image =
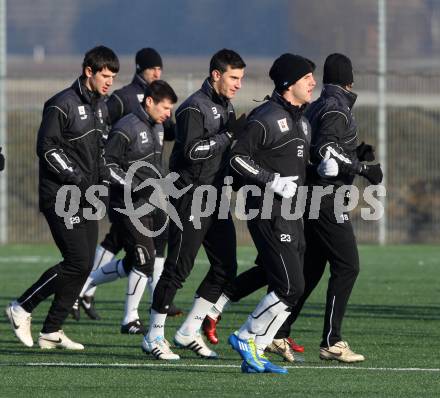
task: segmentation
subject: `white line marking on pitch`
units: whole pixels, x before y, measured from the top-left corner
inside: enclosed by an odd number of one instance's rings
[[[76,367],[80,368],[95,367],[120,368],[140,368],[163,367],[174,367],[179,368],[183,367],[188,368],[240,368],[240,365],[224,364],[194,364],[154,363],[137,364],[131,363],[88,363],[46,362],[31,362],[27,363],[0,363],[0,366],[13,366],[36,367]],[[293,369],[297,370],[304,369],[322,369],[331,370],[335,369],[350,370],[384,371],[401,372],[440,372],[440,368],[407,368],[367,367],[339,366],[309,366],[300,365],[296,366],[284,366],[288,369]]]
[[[0,257],[0,263],[33,263],[31,264],[38,263],[45,263],[59,261],[60,257],[50,256],[34,256],[31,255],[27,256],[6,256]]]

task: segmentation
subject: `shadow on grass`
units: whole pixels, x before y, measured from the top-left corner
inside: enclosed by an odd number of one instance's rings
[[[386,319],[419,320],[425,321],[440,320],[440,305],[434,305],[429,306],[419,305],[393,305],[349,304],[347,308],[347,317],[354,318],[359,318],[372,317]],[[320,303],[306,303],[300,316],[307,318],[322,318],[325,308],[325,302]],[[247,315],[255,309],[256,302],[242,302],[231,305],[227,310],[228,313],[233,313],[239,315]],[[121,312],[122,299],[120,300],[99,300],[98,309],[105,312]],[[79,323],[116,327],[114,322],[95,321],[84,318]],[[176,301],[176,304],[184,308],[191,308],[192,302],[188,301]],[[0,300],[10,299],[10,297],[0,296]],[[36,317],[33,322],[38,322],[40,318]],[[176,319],[184,319],[184,317],[180,317]],[[69,318],[70,322],[73,319]],[[0,323],[3,323],[1,319]]]
[[[371,317],[385,319],[420,320],[427,321],[440,320],[440,306],[404,305],[387,305],[349,304],[347,308],[347,317],[354,318],[365,318]],[[324,304],[318,304],[313,303],[309,304],[306,304],[300,316],[314,318],[323,316],[325,309]],[[313,313],[313,311],[317,311],[320,313]]]

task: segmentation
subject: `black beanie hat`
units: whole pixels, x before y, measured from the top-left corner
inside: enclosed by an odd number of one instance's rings
[[[337,53],[335,53],[330,55],[326,58],[324,66],[323,79],[323,84],[334,84],[342,86],[346,86],[353,83],[353,73],[351,60],[347,56]]]
[[[315,69],[315,64],[311,61],[301,56],[288,53],[285,53],[275,60],[269,72],[270,78],[274,81],[275,89],[279,92],[283,91],[307,74],[313,72]]]
[[[139,73],[146,69],[156,67],[162,67],[163,66],[161,57],[159,53],[155,49],[151,48],[143,48],[137,52],[135,59],[136,65],[136,71]]]

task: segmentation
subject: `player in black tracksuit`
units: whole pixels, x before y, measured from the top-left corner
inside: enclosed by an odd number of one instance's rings
[[[292,199],[296,193],[296,186],[305,184],[306,168],[308,162],[310,138],[310,127],[303,115],[304,105],[310,101],[313,88],[316,84],[313,75],[314,66],[312,62],[298,55],[284,54],[275,61],[269,73],[275,84],[275,90],[268,101],[251,112],[246,129],[241,135],[232,152],[231,166],[240,177],[245,185],[256,184],[260,187],[275,193],[269,216],[263,214],[264,205],[268,200],[265,194],[247,197],[246,209],[259,209],[258,216],[248,221],[248,228],[258,251],[257,268],[263,270],[268,291],[238,333],[230,336],[229,341],[232,346],[243,357],[242,372],[260,372],[287,373],[287,370],[272,364],[260,356],[303,293],[304,283],[302,269],[305,246],[302,219],[288,219],[288,215],[295,208],[296,200],[292,201],[286,209],[282,209],[283,198]],[[228,296],[228,288],[224,291]]]
[[[289,318],[279,331],[274,342],[288,337],[291,325],[300,313],[304,303],[321,279],[328,261],[330,265],[330,278],[328,284],[324,325],[320,353],[321,359],[333,359],[343,362],[355,362],[365,360],[364,356],[351,351],[347,343],[342,340],[341,327],[347,304],[359,270],[359,259],[356,241],[348,213],[342,213],[335,209],[335,190],[343,185],[351,185],[356,175],[364,176],[370,183],[375,185],[381,182],[383,176],[379,165],[368,165],[360,162],[374,159],[372,147],[364,144],[357,146],[357,127],[352,111],[357,95],[351,91],[353,77],[351,61],[343,54],[332,54],[325,60],[323,81],[324,87],[320,97],[307,110],[306,115],[312,126],[312,142],[311,155],[314,162],[320,162],[328,150],[339,165],[339,174],[332,178],[325,178],[315,174],[308,177],[310,189],[317,185],[322,186],[334,185],[333,194],[324,196],[321,202],[318,219],[305,218],[305,234],[307,245],[304,263],[305,291],[302,297]],[[348,192],[345,200],[349,199]]]
[[[137,52],[135,59],[136,71],[131,83],[113,92],[106,102],[108,110],[110,124],[114,125],[119,119],[137,110],[144,97],[145,91],[153,81],[160,79],[162,72],[163,63],[160,54],[152,48],[143,48]],[[163,269],[165,250],[168,237],[168,221],[165,212],[157,208],[153,213],[153,221],[155,230],[160,230],[166,225],[161,234],[153,238],[156,250],[155,271],[153,276],[147,284],[152,299],[152,293]],[[112,224],[109,231],[96,250],[93,271],[111,261],[114,257],[123,247],[123,238],[118,234],[114,225]],[[78,321],[80,317],[80,304],[91,319],[100,319],[95,307],[94,297],[96,289],[95,285],[81,290],[80,299],[74,304],[73,316]],[[159,137],[160,142],[174,140],[175,132],[175,124],[169,117],[163,124]],[[167,313],[172,316],[180,315],[183,311],[172,305]]]
[[[159,136],[163,133],[163,122],[170,116],[171,110],[177,98],[172,88],[165,81],[155,80],[146,89],[144,99],[133,112],[125,116],[116,123],[110,132],[105,148],[105,156],[110,172],[110,179],[111,183],[109,216],[112,223],[112,228],[121,241],[126,254],[123,260],[114,259],[93,272],[86,283],[86,288],[113,281],[119,278],[128,276],[128,284],[125,307],[125,315],[121,327],[121,333],[132,334],[143,334],[145,330],[139,318],[138,307],[148,281],[152,279],[155,256],[153,217],[150,212],[139,218],[139,223],[142,227],[133,222],[129,215],[124,214],[114,209],[126,209],[124,189],[128,183],[126,174],[130,166],[138,167],[135,173],[130,187],[134,210],[150,202],[150,197],[154,190],[150,185],[137,191],[138,186],[149,178],[157,179],[163,177],[162,162],[162,141]]]
[[[89,273],[93,263],[94,250],[96,246],[98,228],[96,220],[88,220],[83,217],[83,207],[90,207],[84,196],[85,192],[90,186],[108,182],[109,172],[103,157],[103,149],[102,134],[105,128],[106,109],[103,100],[119,68],[119,61],[113,51],[100,45],[86,53],[83,64],[83,74],[72,85],[47,101],[44,106],[42,122],[38,133],[37,144],[37,152],[39,159],[39,199],[40,209],[48,222],[53,237],[63,257],[61,262],[45,271],[38,280],[5,310],[17,336],[26,346],[32,346],[33,342],[30,327],[30,314],[45,299],[54,293],[54,298],[40,334],[39,342],[40,348],[54,348],[83,349],[83,346],[68,339],[61,330],[69,311]],[[76,185],[81,190],[81,198],[78,212],[65,220],[59,214],[69,203],[60,203],[56,206],[57,192],[66,185]],[[74,199],[68,202],[73,206]]]
[[[307,170],[307,183],[309,187],[309,196],[306,209],[305,226],[305,237],[307,245],[304,263],[305,290],[303,295],[289,317],[279,330],[272,344],[267,347],[269,351],[281,354],[287,361],[293,361],[295,357],[292,352],[292,341],[289,337],[292,322],[296,319],[305,301],[321,278],[327,261],[329,260],[332,274],[329,284],[321,353],[321,357],[349,362],[363,360],[363,356],[353,353],[341,337],[341,325],[347,302],[359,270],[358,253],[352,227],[347,213],[336,215],[334,207],[335,193],[325,196],[321,203],[318,219],[308,219],[307,215],[310,205],[310,195],[315,185],[325,186],[334,185],[333,193],[339,186],[352,184],[355,175],[362,175],[374,184],[380,183],[382,176],[379,165],[367,165],[360,162],[374,160],[371,146],[363,144],[357,147],[357,127],[351,111],[357,96],[349,90],[353,79],[351,63],[346,57],[333,54],[325,64],[324,80],[326,84],[319,100],[310,105],[305,114],[312,126],[311,164]],[[265,278],[260,267],[254,267],[239,275],[231,289],[225,291],[226,300],[238,301],[265,285]],[[338,162],[337,173],[326,174],[325,167],[315,167],[323,164],[327,151],[331,161]],[[215,319],[210,319],[204,331],[208,335],[215,335]],[[333,350],[337,350],[333,358],[328,358]],[[342,351],[342,356],[337,355]]]
[[[189,191],[178,199],[171,199],[171,203],[176,209],[183,226],[183,231],[174,223],[170,223],[168,250],[164,271],[154,292],[149,331],[145,337],[142,345],[145,352],[152,353],[157,359],[179,359],[177,355],[171,352],[164,340],[164,327],[168,308],[177,292],[182,286],[192,269],[199,249],[203,244],[211,265],[209,271],[197,290],[194,304],[185,321],[175,336],[175,343],[191,349],[201,356],[209,359],[218,355],[208,348],[199,334],[199,329],[208,309],[219,297],[224,285],[235,277],[237,265],[236,260],[236,243],[235,230],[229,211],[225,220],[218,217],[218,208],[219,192],[226,174],[229,149],[238,125],[245,122],[244,116],[237,120],[230,100],[240,88],[245,65],[240,56],[233,51],[224,49],[212,56],[210,67],[210,77],[203,83],[202,88],[188,98],[176,111],[176,140],[170,159],[170,170],[179,173],[178,188],[190,187]],[[201,199],[203,209],[206,205],[216,205],[212,215],[200,219],[200,226],[195,223],[199,221],[197,213],[192,207],[194,193],[201,185],[208,185],[219,190],[215,194],[214,203],[208,203],[205,195]]]

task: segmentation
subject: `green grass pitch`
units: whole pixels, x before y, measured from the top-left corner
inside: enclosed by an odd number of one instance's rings
[[[16,245],[0,247],[0,302],[3,315],[0,319],[0,397],[155,397],[166,396],[175,397],[198,396],[208,398],[220,396],[229,397],[241,396],[316,397],[440,397],[440,248],[433,246],[360,246],[361,270],[350,301],[343,327],[344,336],[353,348],[368,357],[365,363],[350,365],[319,361],[318,348],[321,334],[327,274],[310,298],[297,322],[293,336],[306,347],[305,363],[289,365],[289,375],[241,375],[239,356],[226,345],[227,336],[241,324],[263,294],[262,290],[228,309],[219,325],[221,342],[216,349],[221,359],[208,361],[199,359],[190,351],[176,349],[183,359],[175,363],[158,361],[142,353],[140,349],[141,337],[122,335],[118,332],[123,310],[125,280],[97,288],[97,307],[103,319],[96,322],[83,318],[78,323],[69,318],[64,327],[66,334],[85,345],[87,350],[80,352],[68,352],[60,350],[44,352],[37,348],[26,348],[15,339],[2,310],[9,301],[21,293],[47,268],[58,261],[59,255],[54,246],[30,246]],[[201,253],[190,278],[174,301],[188,311],[196,287],[207,269],[207,258]],[[45,301],[33,314],[33,335],[36,340],[49,304]],[[255,248],[241,247],[239,251],[239,272],[247,268],[255,257]],[[169,341],[184,318],[168,319],[166,333]],[[147,321],[148,305],[145,297],[140,308],[143,319]]]

